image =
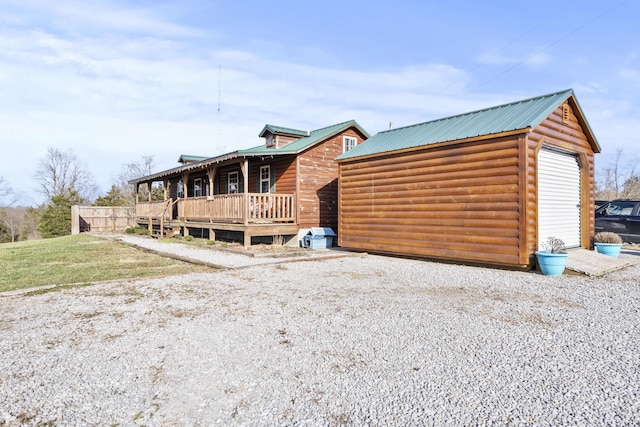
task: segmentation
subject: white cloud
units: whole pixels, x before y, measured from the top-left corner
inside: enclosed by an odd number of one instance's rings
[[[70,148],[87,164],[105,191],[122,165],[144,154],[155,154],[159,170],[174,167],[179,154],[214,155],[259,144],[258,133],[266,123],[305,129],[312,129],[354,118],[372,134],[387,129],[390,121],[398,127],[475,110],[540,94],[530,81],[484,94],[468,90],[472,81],[482,79],[472,70],[440,62],[343,69],[327,59],[326,65],[314,66],[274,58],[260,50],[248,51],[219,45],[216,34],[173,24],[158,11],[117,6],[107,2],[51,2],[0,0],[10,10],[0,20],[11,25],[0,37],[0,143],[6,154],[0,161],[0,173],[15,186],[28,187],[38,158],[50,147]],[[576,92],[602,145],[615,146],[622,138],[629,117],[634,117],[634,102],[610,95],[617,91],[600,80],[571,76]],[[493,55],[482,59],[486,69],[507,69],[525,60],[527,69],[540,68],[555,60],[547,53],[528,47],[529,54]],[[626,82],[639,81],[632,62],[619,72]],[[331,54],[309,47],[309,56],[329,59]],[[570,86],[551,87],[543,94]],[[27,8],[28,16],[15,11]]]
[[[1,0],[0,4],[5,4],[7,11],[5,20],[15,25],[31,25],[63,28],[67,32],[101,32],[106,30],[132,34],[150,34],[171,37],[199,37],[206,34],[201,30],[174,24],[168,21],[159,13],[154,10],[161,8],[159,4],[154,8],[118,7],[117,3],[99,0],[90,2],[82,0],[48,1],[43,0]],[[15,12],[11,7],[18,8]]]

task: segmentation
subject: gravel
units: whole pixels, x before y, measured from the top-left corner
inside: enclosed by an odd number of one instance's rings
[[[0,320],[0,425],[241,426],[566,425],[640,425],[640,264],[598,278],[577,276],[546,277],[536,273],[506,271],[369,255],[364,257],[327,258],[291,263],[286,260],[209,273],[110,283],[38,294],[11,295],[0,298],[3,314]]]

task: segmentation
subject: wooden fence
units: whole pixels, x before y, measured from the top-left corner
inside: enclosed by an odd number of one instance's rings
[[[127,228],[136,226],[134,208],[126,207],[79,206],[75,205],[71,207],[72,221],[72,234],[77,234],[88,231],[97,232],[106,232],[123,231]]]

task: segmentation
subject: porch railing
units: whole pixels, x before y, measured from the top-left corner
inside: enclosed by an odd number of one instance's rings
[[[171,200],[164,201],[140,202],[136,203],[136,217],[145,218],[152,217],[152,219],[159,219],[170,220],[172,216],[171,208]]]
[[[230,194],[202,197],[192,197],[178,200],[178,217],[182,220],[217,222],[250,223],[296,223],[296,213],[294,199],[294,195],[290,194],[268,193],[241,193],[239,194]]]

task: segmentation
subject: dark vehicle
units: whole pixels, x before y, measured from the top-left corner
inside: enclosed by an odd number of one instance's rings
[[[620,235],[624,242],[635,243],[640,243],[640,200],[634,199],[626,199],[622,200],[614,200],[603,205],[595,210],[595,229],[596,233],[602,231],[609,231]]]

